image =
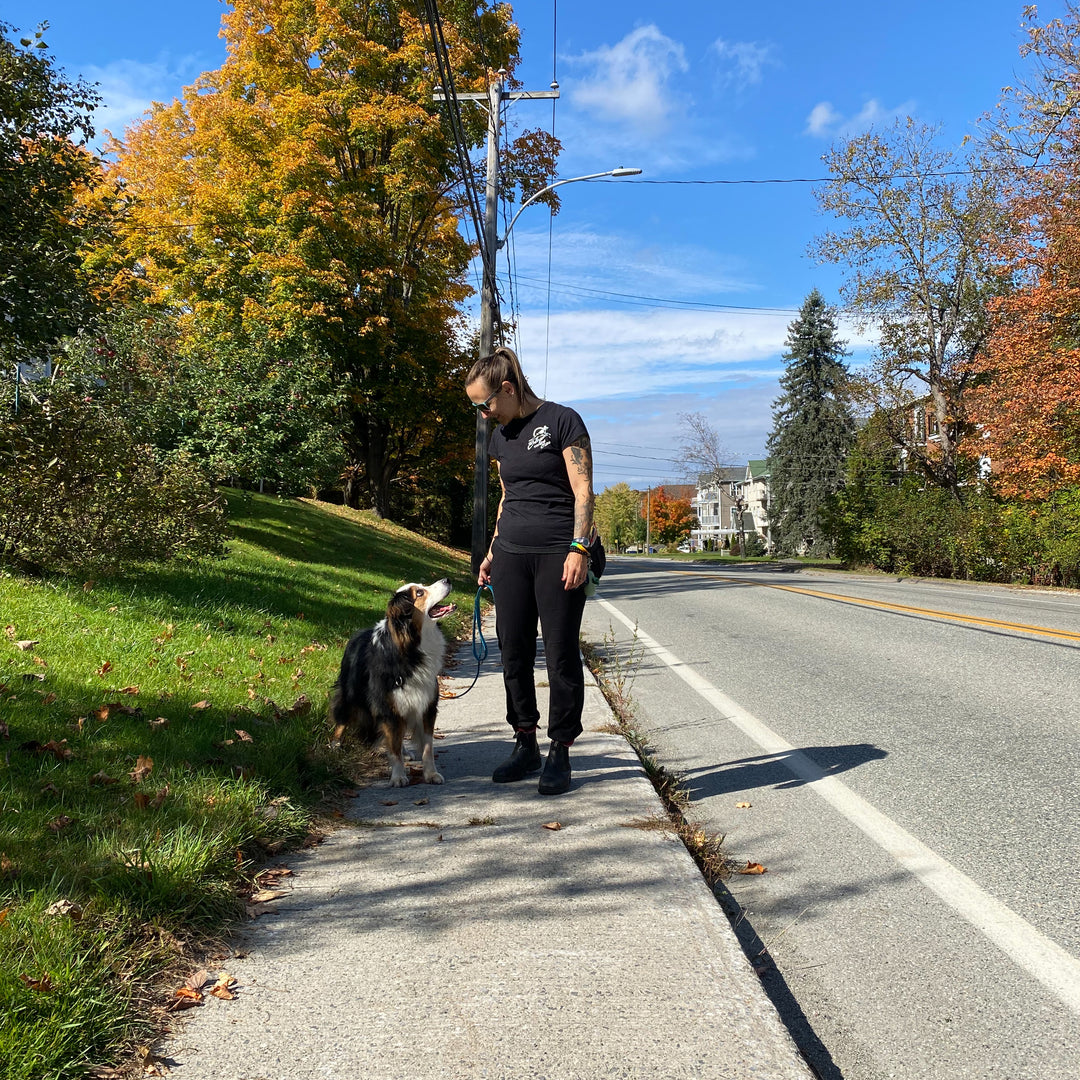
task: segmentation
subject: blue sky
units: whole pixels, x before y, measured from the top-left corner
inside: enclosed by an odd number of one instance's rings
[[[645,170],[640,178],[566,185],[561,210],[552,222],[544,206],[526,208],[502,254],[504,313],[517,315],[517,343],[527,375],[538,393],[578,407],[593,434],[597,490],[623,480],[640,487],[686,479],[677,450],[683,436],[682,413],[705,413],[736,463],[764,456],[787,325],[811,288],[838,303],[842,270],[813,263],[806,246],[825,227],[809,184],[719,184],[688,181],[799,179],[823,176],[820,158],[833,141],[908,114],[943,127],[944,138],[958,144],[1022,72],[1021,4],[1012,0],[912,0],[896,5],[835,0],[829,5],[787,0],[753,5],[684,0],[677,5],[615,0],[522,0],[512,6],[522,33],[524,87],[543,90],[557,77],[562,95],[554,110],[555,131],[565,146],[558,173],[565,178],[627,165]],[[48,19],[47,41],[62,68],[98,83],[107,103],[98,126],[120,130],[152,100],[171,100],[201,72],[220,65],[225,52],[217,33],[223,6],[215,0],[4,0],[1,17],[25,31]],[[523,101],[509,109],[512,128],[551,127],[551,102]],[[842,323],[856,366],[872,346],[872,331]],[[1038,6],[1043,21],[1062,13],[1059,1]]]

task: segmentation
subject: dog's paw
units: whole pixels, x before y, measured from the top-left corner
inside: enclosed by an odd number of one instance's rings
[[[399,773],[395,771],[391,775],[389,786],[393,788],[396,787],[404,787],[409,786],[410,781],[408,775],[403,771]]]
[[[439,772],[432,772],[424,774],[424,779],[425,783],[434,784],[444,784],[444,777]]]

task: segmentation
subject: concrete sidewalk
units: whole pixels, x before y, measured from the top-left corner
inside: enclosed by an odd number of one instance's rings
[[[207,998],[162,1049],[178,1080],[368,1080],[592,1080],[596,1078],[809,1080],[810,1075],[736,941],[728,921],[681,842],[665,832],[632,827],[661,813],[660,801],[624,738],[597,730],[613,721],[607,705],[588,673],[583,735],[572,750],[572,792],[558,797],[539,797],[534,776],[518,784],[494,785],[490,773],[513,747],[504,718],[502,679],[492,625],[485,628],[491,652],[477,685],[463,698],[441,702],[436,749],[445,784],[389,789],[382,780],[353,799],[348,824],[316,849],[291,859],[293,888],[232,944],[243,957],[220,964],[239,980],[236,1001]],[[476,664],[466,645],[448,688],[457,693],[470,682]]]

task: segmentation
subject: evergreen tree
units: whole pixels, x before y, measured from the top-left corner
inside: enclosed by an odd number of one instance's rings
[[[784,392],[773,404],[773,429],[768,440],[771,499],[769,515],[778,552],[824,554],[830,545],[822,526],[822,511],[843,482],[845,461],[854,438],[854,421],[844,392],[848,374],[843,360],[845,343],[838,338],[835,315],[816,289],[807,296],[797,318],[789,325],[784,356],[788,368],[779,383]]]

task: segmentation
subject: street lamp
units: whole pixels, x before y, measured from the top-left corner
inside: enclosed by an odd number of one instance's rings
[[[542,196],[560,186],[572,182],[592,180],[607,177],[621,177],[641,174],[642,170],[638,168],[619,167],[610,171],[559,180],[540,189],[523,202],[511,220],[502,239],[498,240],[497,247],[501,249],[504,245],[515,223],[525,208]]]
[[[493,350],[498,311],[494,283],[496,253],[504,244],[518,218],[526,207],[554,188],[573,182],[641,174],[642,169],[620,167],[604,172],[558,180],[540,189],[523,202],[510,222],[502,239],[498,239],[496,218],[498,187],[497,127],[489,126],[488,154],[488,174],[484,225],[485,243],[482,247],[484,266],[480,319],[480,356],[489,355]],[[472,528],[472,573],[477,574],[487,548],[487,515],[488,443],[489,427],[487,419],[477,409],[476,426],[473,515]],[[502,81],[495,81],[490,89],[489,125],[497,124]]]

